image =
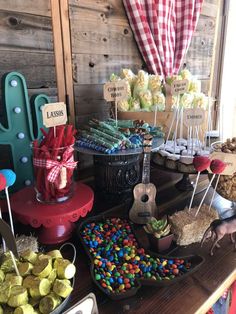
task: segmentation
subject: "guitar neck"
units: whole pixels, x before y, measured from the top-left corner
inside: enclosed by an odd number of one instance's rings
[[[148,153],[144,153],[143,162],[142,180],[143,185],[144,184],[146,184],[150,183],[150,156],[151,156],[150,152]]]

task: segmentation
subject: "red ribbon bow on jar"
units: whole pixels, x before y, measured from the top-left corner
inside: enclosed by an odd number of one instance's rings
[[[70,169],[74,169],[78,163],[74,161],[74,156],[70,154],[73,150],[72,146],[71,148],[70,146],[64,153],[61,161],[54,160],[48,159],[44,159],[34,158],[33,161],[34,166],[38,167],[42,167],[47,169],[51,169],[47,176],[48,181],[52,183],[56,180],[63,166],[64,167]]]

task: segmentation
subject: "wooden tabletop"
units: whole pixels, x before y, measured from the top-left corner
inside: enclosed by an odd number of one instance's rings
[[[95,286],[90,275],[89,266],[89,260],[83,248],[76,235],[71,240],[76,246],[78,254],[75,264],[77,269],[75,286],[69,303],[67,309],[92,291],[96,296],[100,314],[123,313],[132,313],[141,314],[145,313],[166,314],[205,314],[210,307],[214,304],[223,293],[225,289],[231,285],[236,279],[236,253],[228,237],[221,240],[221,249],[216,249],[213,258],[209,254],[210,243],[206,243],[203,248],[196,244],[186,247],[174,247],[171,255],[182,256],[193,254],[197,254],[202,256],[206,259],[203,265],[195,272],[184,279],[167,287],[161,288],[145,286],[141,287],[135,296],[119,301],[112,301]],[[180,192],[173,186],[182,176],[173,174],[162,174],[158,169],[158,173],[152,171],[152,181],[155,181],[157,188],[157,204],[161,212],[172,212],[180,209],[187,205],[191,196],[191,192]],[[95,193],[95,208],[90,215],[97,214],[105,211],[115,201],[100,199]],[[213,205],[219,212],[223,211],[225,207],[229,207],[230,203],[225,200],[218,195],[216,195]],[[113,209],[114,217],[117,212],[121,213],[125,213],[130,204],[126,197],[126,203]],[[202,176],[199,191],[206,187],[208,180],[207,176]],[[193,202],[198,203],[203,193],[199,193]],[[211,191],[205,203],[208,203],[213,191]],[[45,249],[50,250],[50,245]]]

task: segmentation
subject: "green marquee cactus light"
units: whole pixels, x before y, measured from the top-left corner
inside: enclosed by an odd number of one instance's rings
[[[50,102],[49,98],[45,95],[41,94],[32,96],[29,103],[29,101],[27,88],[24,76],[22,74],[15,72],[11,72],[5,74],[2,78],[2,91],[3,119],[1,124],[0,122],[0,145],[9,145],[11,152],[11,156],[8,158],[12,160],[14,170],[16,174],[16,182],[12,188],[12,190],[18,190],[33,183],[33,171],[31,146],[31,142],[35,139],[39,139],[41,136],[40,128],[43,127],[41,109],[43,105]]]

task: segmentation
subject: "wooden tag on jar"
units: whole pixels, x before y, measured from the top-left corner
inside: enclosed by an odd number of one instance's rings
[[[236,173],[236,154],[225,153],[221,152],[213,152],[209,157],[211,160],[216,159],[218,159],[226,163],[227,165],[225,169],[221,174],[222,175],[234,175],[232,174]],[[207,170],[209,171],[207,172],[212,173],[210,169]]]

